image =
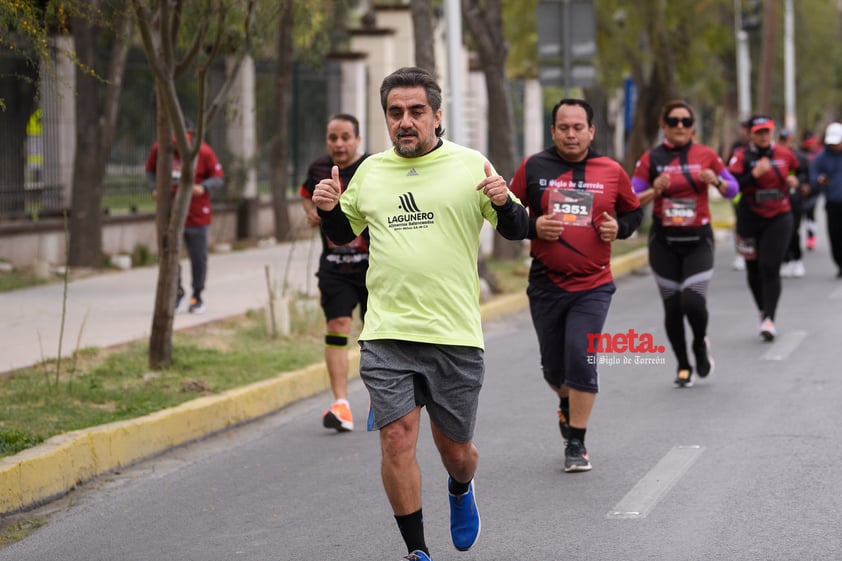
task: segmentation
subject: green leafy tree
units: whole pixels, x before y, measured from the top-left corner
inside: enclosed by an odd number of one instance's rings
[[[726,0],[655,0],[641,3],[633,8],[621,0],[605,0],[597,3],[598,49],[599,74],[602,86],[609,89],[619,87],[624,77],[631,76],[637,88],[637,101],[635,106],[633,127],[630,132],[625,164],[629,171],[640,155],[656,141],[659,132],[658,115],[661,107],[667,100],[678,97],[697,101],[701,98],[711,98],[723,85],[723,67],[717,54],[721,52],[733,52],[733,30],[723,26],[723,14],[729,13]]]

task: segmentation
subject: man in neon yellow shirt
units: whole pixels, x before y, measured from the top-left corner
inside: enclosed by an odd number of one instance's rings
[[[369,430],[379,430],[382,454],[381,470],[384,487],[409,553],[404,559],[430,561],[429,551],[424,540],[421,505],[421,473],[415,456],[421,407],[427,406],[433,438],[447,472],[451,511],[451,535],[455,548],[464,551],[472,547],[480,534],[480,520],[475,501],[473,479],[479,456],[472,439],[484,370],[477,262],[480,229],[486,219],[507,239],[523,239],[527,236],[528,216],[523,206],[510,194],[506,182],[480,153],[441,139],[441,89],[430,74],[421,68],[401,68],[385,78],[381,86],[381,100],[393,148],[372,156],[361,165],[343,194],[337,168],[316,186],[312,199],[318,208],[326,235],[336,243],[346,243],[368,226],[371,241],[367,284],[369,295],[365,326],[360,336],[361,346],[360,372],[370,396]]]

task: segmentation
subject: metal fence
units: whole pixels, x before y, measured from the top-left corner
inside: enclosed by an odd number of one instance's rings
[[[291,195],[297,190],[310,162],[324,152],[324,124],[328,116],[339,109],[338,97],[328,92],[338,92],[339,66],[330,62],[318,68],[296,63],[293,76],[293,103],[289,131],[277,131],[275,101],[275,63],[267,60],[256,63],[257,180],[259,194],[268,196],[271,184],[271,150],[276,134],[286,134],[290,157],[288,182]],[[155,104],[153,80],[143,52],[135,49],[130,54],[125,75],[115,135],[104,180],[103,211],[110,214],[136,212],[154,208],[147,185],[144,166],[155,137]],[[45,134],[40,118],[46,105],[57,103],[57,96],[64,95],[53,88],[42,88],[37,97],[38,105],[27,123],[26,135],[17,135],[23,146],[7,131],[0,131],[0,220],[61,214],[71,205],[62,195],[71,189],[62,186],[54,164],[59,157],[56,135]],[[207,131],[206,140],[215,150],[224,168],[232,169],[232,157],[225,148],[226,125],[223,111]],[[186,115],[194,116],[195,84],[187,81],[179,84]],[[218,90],[224,78],[224,67],[221,61],[210,72],[210,91]],[[232,200],[240,196],[233,180],[226,183],[226,190],[217,196],[221,199]],[[14,100],[5,100],[12,103],[5,111],[15,111]]]

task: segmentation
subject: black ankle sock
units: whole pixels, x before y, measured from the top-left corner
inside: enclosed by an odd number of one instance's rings
[[[448,488],[450,494],[457,496],[465,494],[469,490],[470,486],[470,481],[467,483],[462,483],[458,482],[451,476],[449,481]]]
[[[586,428],[578,428],[571,426],[570,429],[570,440],[575,440],[573,439],[579,440],[583,445],[585,440]]]
[[[424,537],[422,509],[408,515],[394,516],[402,536],[408,548],[408,553],[418,550],[424,551],[424,553],[429,554]]]

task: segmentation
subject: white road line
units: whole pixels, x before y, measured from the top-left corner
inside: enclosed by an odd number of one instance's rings
[[[646,517],[660,500],[665,496],[701,454],[705,447],[698,445],[685,445],[672,448],[626,495],[606,516],[610,519],[636,519]]]
[[[781,361],[787,359],[792,352],[807,338],[807,331],[803,330],[796,330],[798,331],[787,332],[777,337],[772,346],[760,357],[764,360],[770,360]]]

